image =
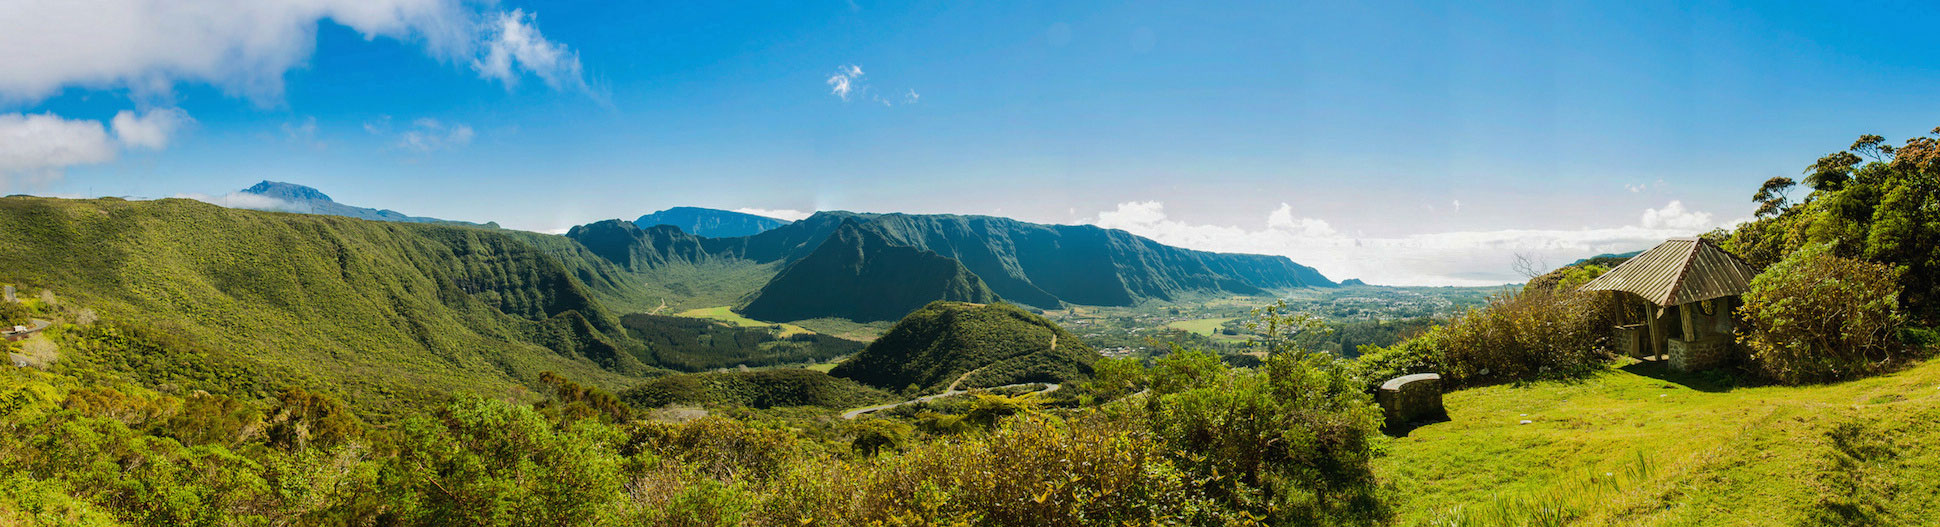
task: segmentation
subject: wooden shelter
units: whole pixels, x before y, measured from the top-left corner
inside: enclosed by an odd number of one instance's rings
[[[1707,369],[1721,364],[1735,346],[1732,310],[1739,304],[1738,297],[1747,292],[1755,271],[1740,258],[1701,238],[1674,238],[1638,255],[1579,288],[1583,291],[1619,291],[1643,300],[1644,325],[1618,327],[1618,341],[1634,355],[1669,356],[1672,368],[1688,371]]]

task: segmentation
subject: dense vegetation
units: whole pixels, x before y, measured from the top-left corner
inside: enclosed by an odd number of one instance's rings
[[[751,317],[766,320],[799,320],[819,318],[841,318],[862,322],[899,319],[933,301],[988,303],[999,300],[983,281],[957,261],[926,250],[895,244],[852,220],[844,222],[840,228],[811,253],[787,267],[756,294],[740,312]]]
[[[762,409],[774,407],[813,406],[834,409],[855,408],[889,401],[893,398],[886,393],[846,379],[807,369],[772,369],[674,375],[658,378],[621,392],[618,397],[638,408],[657,408],[674,404],[709,406],[748,407]]]
[[[631,314],[620,318],[629,335],[645,345],[654,364],[667,368],[691,372],[739,366],[753,367],[820,362],[861,351],[862,343],[814,333],[798,333],[782,338],[775,329],[741,327],[704,319],[643,314]]]
[[[26,291],[52,290],[55,303],[69,307],[68,321],[84,310],[110,323],[102,328],[57,333],[64,361],[111,366],[141,382],[160,384],[210,371],[231,371],[234,375],[202,381],[194,387],[217,392],[245,387],[298,387],[341,394],[361,412],[380,414],[448,393],[509,393],[514,386],[533,386],[540,371],[559,371],[596,385],[615,387],[652,369],[639,358],[644,349],[624,336],[615,317],[558,259],[503,231],[439,225],[365,221],[338,217],[234,210],[187,200],[136,201],[0,198],[0,230],[10,233],[9,243],[0,244],[0,268]],[[123,339],[148,352],[139,357],[110,356]]]
[[[1155,524],[1162,525],[1364,525],[1380,523],[1390,513],[1369,464],[1377,437],[1370,399],[1330,355],[1280,351],[1259,370],[1231,370],[1208,353],[1184,352],[1148,367],[1111,360],[1113,376],[1078,388],[1089,402],[1039,400],[1038,395],[983,395],[963,414],[926,416],[956,425],[916,427],[888,419],[837,421],[780,407],[818,406],[822,412],[888,399],[882,392],[804,369],[667,376],[617,395],[542,371],[537,405],[465,396],[369,426],[333,396],[265,386],[251,394],[221,395],[168,384],[154,390],[114,372],[72,367],[67,374],[0,367],[0,461],[0,522],[96,525],[910,525],[914,524],[1033,525]],[[668,422],[638,420],[641,408],[685,401],[741,418],[710,416]],[[963,310],[1008,316],[1020,310]],[[101,322],[62,331],[96,331]]]
[[[1062,382],[1087,377],[1098,355],[1081,340],[1050,321],[1007,304],[981,305],[938,301],[911,313],[861,352],[838,366],[830,373],[888,390],[902,390],[908,393],[938,391],[961,380],[963,387],[982,387],[1029,382]]]

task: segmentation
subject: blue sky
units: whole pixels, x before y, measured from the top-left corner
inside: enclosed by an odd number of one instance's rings
[[[217,196],[267,178],[316,186],[345,203],[543,231],[682,205],[803,212],[828,209],[995,214],[1042,222],[1100,224],[1195,248],[1285,254],[1338,278],[1363,277],[1377,283],[1473,284],[1517,281],[1507,263],[1518,251],[1561,263],[1597,252],[1643,248],[1664,237],[1722,226],[1749,215],[1751,193],[1764,178],[1789,174],[1865,132],[1900,140],[1940,125],[1940,60],[1930,37],[1940,14],[1924,4],[1536,3],[1445,5],[1440,3],[914,2],[464,2],[437,0],[200,3],[187,7],[123,0],[0,3],[0,80],[0,144],[0,190],[59,196]]]

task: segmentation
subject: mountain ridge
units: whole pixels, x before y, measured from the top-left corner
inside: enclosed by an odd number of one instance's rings
[[[709,238],[747,237],[791,223],[784,220],[763,216],[732,211],[688,206],[678,206],[641,216],[632,222],[643,228],[665,225],[673,226],[686,233]]]
[[[796,320],[831,317],[860,321],[895,320],[936,300],[988,303],[999,299],[980,278],[956,260],[926,250],[895,244],[877,232],[861,227],[857,220],[850,218],[808,255],[786,267],[741,310],[744,315],[765,320]]]

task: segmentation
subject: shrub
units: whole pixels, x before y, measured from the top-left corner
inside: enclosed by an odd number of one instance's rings
[[[1485,306],[1474,309],[1455,320],[1440,332],[1438,343],[1442,351],[1441,366],[1449,370],[1441,373],[1457,382],[1470,383],[1568,376],[1586,373],[1606,364],[1610,356],[1606,348],[1610,330],[1621,318],[1620,307],[1604,294],[1568,291],[1510,293],[1493,299]]]
[[[1346,363],[1326,354],[1282,353],[1267,358],[1264,370],[1224,370],[1196,376],[1191,382],[1154,383],[1185,388],[1174,393],[1153,389],[1157,397],[1150,400],[1151,429],[1167,445],[1172,462],[1203,480],[1209,494],[1233,506],[1264,517],[1272,525],[1373,525],[1385,520],[1389,511],[1379,497],[1380,489],[1369,463],[1378,432],[1378,411],[1356,378],[1349,374]]]
[[[465,398],[451,403],[437,419],[413,418],[402,423],[400,451],[393,463],[390,478],[404,486],[405,500],[400,512],[412,524],[504,525],[524,524],[587,525],[600,523],[621,497],[620,460],[612,448],[619,438],[612,428],[592,420],[575,421],[559,429],[534,409],[489,399]]]
[[[1448,371],[1440,351],[1443,347],[1444,331],[1442,327],[1436,326],[1419,336],[1384,348],[1369,348],[1354,362],[1354,373],[1365,385],[1376,386],[1390,379],[1416,373]]]
[[[1754,278],[1740,311],[1748,326],[1740,338],[1760,372],[1775,381],[1793,383],[1836,380],[1878,371],[1902,356],[1896,333],[1903,320],[1898,305],[1897,277],[1893,267],[1834,256],[1829,245],[1819,244],[1795,252]]]

